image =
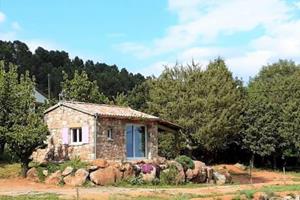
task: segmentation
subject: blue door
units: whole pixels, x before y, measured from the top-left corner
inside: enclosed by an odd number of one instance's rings
[[[145,126],[139,125],[127,125],[126,128],[126,142],[127,158],[145,158],[146,156],[146,146],[147,140]]]

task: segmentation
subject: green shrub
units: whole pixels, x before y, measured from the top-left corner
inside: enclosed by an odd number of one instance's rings
[[[194,169],[194,164],[193,160],[189,157],[184,155],[183,155],[176,157],[176,159],[175,160],[182,165],[183,169],[185,172],[189,169]]]
[[[45,176],[43,173],[43,170],[45,170],[45,168],[38,166],[40,167],[36,167],[37,171],[38,175],[37,173],[40,182],[44,182],[46,177]]]
[[[136,178],[135,176],[129,179],[129,183],[132,185],[141,185],[145,184],[145,183],[142,178],[141,176],[137,176]]]
[[[75,171],[81,168],[86,168],[88,165],[88,163],[83,161],[81,161],[80,157],[77,156],[72,159],[68,161],[63,162],[60,166],[60,169],[63,171],[66,167],[70,166],[74,168],[74,172]]]
[[[0,153],[0,162],[3,163],[16,163],[20,161],[13,152],[13,151],[10,150],[10,149],[6,147],[6,144],[5,146],[4,151],[1,155]]]
[[[246,191],[242,191],[241,194],[245,195],[247,199],[251,200],[252,199],[254,198],[254,195],[256,191],[254,190],[244,190]]]
[[[177,182],[176,176],[177,178],[178,172],[177,167],[173,164],[171,164],[168,169],[163,171],[160,175],[160,180],[161,184],[170,185],[175,185],[179,184]]]

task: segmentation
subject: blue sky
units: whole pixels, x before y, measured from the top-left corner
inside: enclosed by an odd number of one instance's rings
[[[276,61],[280,58],[300,61],[300,0],[294,0],[190,0],[186,1],[182,0],[112,0],[108,1],[100,0],[51,0],[46,1],[30,0],[23,1],[17,0],[0,0],[0,40],[20,40],[26,42],[32,51],[39,46],[49,49],[67,50],[71,57],[78,56],[82,58],[125,67],[131,72],[139,72],[145,75],[159,75],[165,65],[173,66],[176,62],[184,64],[189,62],[193,59],[205,67],[208,62],[218,56],[223,57],[234,75],[240,77],[247,81],[249,76],[253,76],[258,72],[262,65]]]

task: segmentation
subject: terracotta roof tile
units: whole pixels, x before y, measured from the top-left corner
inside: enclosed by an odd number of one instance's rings
[[[129,107],[117,106],[113,105],[101,104],[85,103],[81,102],[68,102],[70,101],[62,103],[66,106],[76,108],[87,112],[91,114],[98,114],[104,116],[119,117],[138,118],[155,119],[159,119],[158,117],[154,116],[132,109]]]
[[[101,116],[107,117],[126,118],[139,118],[157,121],[161,124],[164,125],[168,126],[174,129],[179,130],[181,127],[171,122],[161,119],[158,117],[141,112],[133,109],[129,107],[117,106],[116,105],[98,104],[82,102],[70,101],[63,101],[65,102],[60,102],[57,104],[49,108],[44,112],[45,114],[57,108],[58,107],[63,106],[71,108],[88,114],[93,115],[97,114]]]

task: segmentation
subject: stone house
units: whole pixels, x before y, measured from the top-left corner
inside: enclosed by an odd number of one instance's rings
[[[71,158],[77,156],[84,160],[91,160],[101,158],[109,160],[120,160],[118,161],[141,159],[152,159],[158,156],[158,134],[165,131],[177,133],[180,127],[175,124],[151,115],[134,110],[129,107],[125,107],[110,105],[88,103],[69,101],[63,101],[51,107],[45,111],[44,119],[49,128],[50,134],[48,141],[48,149],[53,149],[51,156],[56,160],[62,160]]]

